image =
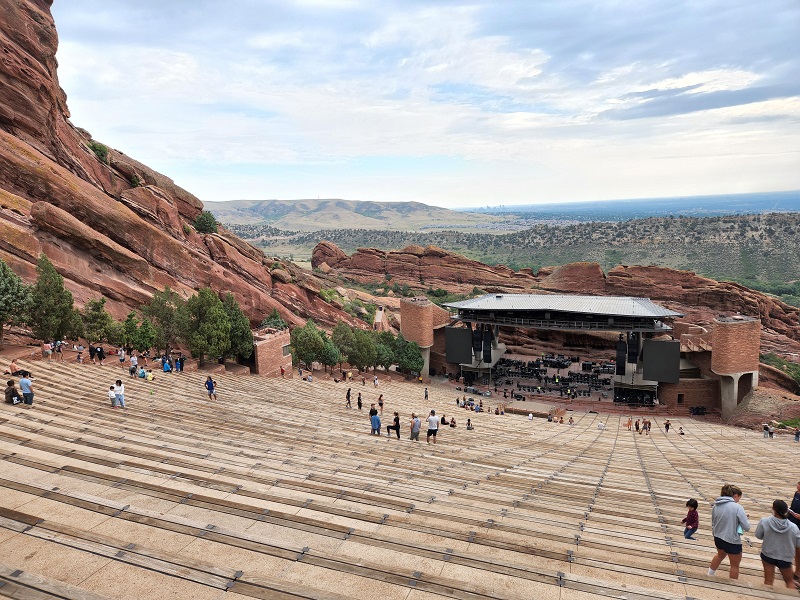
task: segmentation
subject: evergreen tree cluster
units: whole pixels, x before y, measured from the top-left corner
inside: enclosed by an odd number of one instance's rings
[[[340,321],[329,336],[310,319],[304,326],[295,328],[291,333],[291,344],[294,363],[309,366],[313,362],[320,362],[327,368],[346,362],[361,371],[381,366],[388,370],[393,365],[397,365],[399,371],[418,373],[423,369],[424,361],[420,348],[416,343],[406,340],[402,334],[395,336],[390,332],[379,332],[352,327]]]
[[[249,359],[253,351],[253,338],[248,318],[244,315],[233,294],[227,293],[221,298],[209,288],[203,288],[186,300],[168,287],[154,295],[150,302],[137,311],[131,311],[123,322],[115,321],[105,308],[106,298],[88,300],[81,312],[75,308],[72,294],[65,288],[63,278],[43,253],[37,261],[37,281],[31,286],[26,286],[4,261],[0,260],[0,349],[2,345],[3,327],[7,325],[29,325],[35,338],[46,340],[55,340],[85,338],[91,342],[106,342],[141,351],[156,348],[168,353],[178,344],[186,342],[192,355],[202,366],[207,356]]]

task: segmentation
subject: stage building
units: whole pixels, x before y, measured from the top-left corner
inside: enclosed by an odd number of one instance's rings
[[[551,330],[620,333],[615,349],[614,400],[623,403],[654,404],[719,409],[724,417],[729,416],[744,396],[758,384],[758,352],[760,345],[760,320],[747,317],[732,317],[715,319],[711,333],[703,328],[675,321],[685,315],[663,307],[646,298],[599,296],[513,294],[488,294],[473,299],[444,304],[454,312],[450,324],[444,324],[444,318],[437,321],[438,335],[430,334],[430,348],[436,348],[436,357],[444,356],[443,370],[464,372],[474,371],[487,374],[506,349],[498,341],[500,326]],[[433,343],[434,337],[444,341],[444,348]],[[426,321],[417,321],[417,327]]]

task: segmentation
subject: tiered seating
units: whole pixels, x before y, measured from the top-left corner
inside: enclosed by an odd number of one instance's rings
[[[626,431],[622,416],[574,412],[574,427],[518,416],[468,413],[455,407],[455,394],[446,386],[429,385],[430,401],[424,402],[421,385],[397,381],[350,385],[365,396],[364,411],[343,408],[347,385],[316,376],[314,382],[217,374],[219,400],[208,401],[200,374],[160,374],[154,383],[126,377],[122,368],[36,362],[28,367],[35,372],[36,401],[32,409],[3,405],[0,415],[0,584],[0,594],[11,597],[112,598],[292,598],[590,598],[600,596],[635,598],[784,598],[787,591],[762,586],[758,540],[747,534],[740,581],[728,581],[725,565],[714,578],[705,574],[713,552],[709,505],[727,480],[745,488],[743,503],[753,522],[768,514],[773,498],[791,496],[798,475],[781,466],[797,460],[798,448],[788,441],[765,440],[758,434],[685,418],[671,419],[688,434],[664,433],[658,422],[649,437]],[[435,445],[411,442],[406,431],[412,409],[424,418],[431,409],[457,418],[460,427],[442,429]],[[402,439],[370,436],[367,409],[380,392],[385,395],[384,432],[394,410],[401,413]],[[701,525],[697,542],[683,540],[681,522],[689,496],[700,501]],[[117,377],[125,380],[129,410],[110,409],[105,392]],[[475,432],[463,429],[467,416],[474,420]]]

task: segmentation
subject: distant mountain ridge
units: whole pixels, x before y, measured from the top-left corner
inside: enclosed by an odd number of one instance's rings
[[[614,221],[674,215],[701,217],[752,214],[768,212],[800,212],[800,190],[785,191],[674,197],[589,201],[579,202],[489,206],[477,208],[465,208],[464,211],[492,215],[513,215],[542,220],[570,220],[583,222],[596,221]]]
[[[422,230],[444,228],[460,228],[473,229],[504,221],[505,218],[456,211],[415,202],[384,202],[335,199],[303,199],[299,200],[236,200],[221,202],[205,202],[204,207],[211,212],[220,222],[231,225],[247,225],[266,224],[281,229],[292,231],[311,231],[332,228],[385,229]]]

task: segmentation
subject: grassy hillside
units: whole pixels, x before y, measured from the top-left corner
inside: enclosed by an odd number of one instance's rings
[[[390,230],[350,229],[331,229],[313,232],[287,233],[257,226],[231,226],[235,233],[253,241],[271,254],[302,259],[308,257],[316,243],[322,240],[333,241],[349,254],[360,247],[398,249],[410,244],[439,246],[489,264],[504,264],[514,269],[562,264],[578,261],[596,261],[605,269],[621,264],[655,265],[688,270],[716,279],[737,281],[752,288],[776,294],[793,305],[800,303],[800,213],[771,213],[767,214],[700,218],[661,217],[613,223],[586,223],[561,226],[541,225],[525,230],[501,234],[449,231],[430,233]]]
[[[292,200],[288,201],[272,200],[243,200],[204,203],[205,208],[214,214],[218,221],[230,226],[265,225],[291,231],[316,231],[322,229],[352,228],[357,229],[396,229],[422,231],[438,230],[442,228],[472,230],[481,229],[508,221],[509,217],[484,215],[449,210],[416,202],[380,202],[333,199],[315,200]]]

